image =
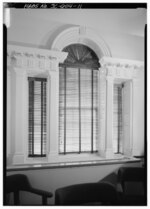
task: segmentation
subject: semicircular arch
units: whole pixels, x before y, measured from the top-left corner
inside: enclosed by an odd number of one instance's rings
[[[82,26],[77,26],[73,27],[66,29],[59,34],[54,40],[51,47],[52,50],[62,51],[66,46],[73,44],[83,44],[87,46],[93,50],[97,55],[99,59],[99,60],[104,56],[111,57],[111,52],[108,46],[102,37],[101,37],[97,34],[90,28],[89,28]]]

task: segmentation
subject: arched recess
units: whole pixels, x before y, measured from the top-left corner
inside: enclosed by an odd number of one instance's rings
[[[73,27],[66,29],[59,34],[54,40],[51,47],[52,50],[62,51],[66,46],[73,44],[83,44],[87,46],[93,50],[97,55],[99,59],[100,60],[103,56],[110,57],[111,57],[111,53],[109,48],[105,41],[97,34],[90,28],[88,28],[84,26],[77,26]]]
[[[64,30],[55,38],[52,44],[51,49],[55,51],[62,51],[68,46],[75,44],[79,44],[84,45],[90,48],[96,55],[98,59],[100,65],[99,66],[100,70],[99,77],[100,82],[99,83],[99,96],[100,100],[99,105],[99,114],[98,112],[99,118],[99,122],[98,126],[99,126],[98,130],[101,130],[98,135],[99,135],[99,139],[97,144],[98,152],[102,157],[112,157],[113,154],[112,149],[112,138],[108,137],[107,136],[107,141],[105,135],[107,131],[108,126],[105,126],[106,122],[106,115],[107,110],[106,105],[106,88],[108,83],[106,77],[105,68],[104,71],[101,65],[101,59],[104,57],[111,57],[111,53],[109,48],[105,41],[104,41],[102,37],[97,34],[90,28],[89,28],[82,26],[76,26]]]

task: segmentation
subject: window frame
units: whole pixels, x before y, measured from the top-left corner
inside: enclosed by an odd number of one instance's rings
[[[116,141],[117,141],[116,143],[117,145],[117,149],[116,147],[117,151],[115,152],[114,150],[114,154],[123,154],[123,92],[123,88],[124,82],[119,83],[115,82],[114,81],[113,93],[116,97],[116,95],[119,96],[119,90],[120,92],[121,99],[121,104],[118,104],[119,101],[117,97],[116,101],[114,96],[113,101],[113,109],[115,104],[117,101],[117,113],[118,111],[117,117],[120,116],[121,116],[121,130],[120,129],[119,127],[120,127],[118,123],[117,135],[118,133],[119,135]],[[114,122],[115,122],[113,118],[113,130],[114,132]],[[121,108],[121,112],[119,114],[118,110],[119,112],[119,108]],[[114,108],[113,111],[113,116],[114,118],[114,113],[116,116],[116,112],[115,114],[114,112]],[[115,88],[117,88],[117,93],[115,93]],[[120,123],[120,120],[118,119],[117,118],[117,122]],[[122,132],[122,134],[120,134],[120,130]],[[113,145],[113,151],[114,149],[114,144]],[[113,132],[113,137],[114,137],[114,133]],[[113,143],[114,143],[114,139],[113,138]],[[122,107],[119,107],[120,106]]]
[[[50,140],[47,139],[50,139],[50,133],[49,129],[50,125],[50,95],[49,97],[50,91],[50,76],[48,72],[41,73],[40,71],[27,71],[26,78],[26,91],[25,96],[26,94],[25,114],[26,125],[25,129],[27,133],[26,135],[25,150],[25,164],[27,163],[31,164],[48,163],[48,157]],[[47,104],[46,110],[47,114],[46,118],[47,122],[47,129],[46,150],[46,156],[40,156],[36,157],[32,156],[29,156],[28,148],[29,144],[28,132],[29,122],[28,123],[29,119],[28,107],[29,101],[29,90],[28,79],[29,77],[38,78],[42,78],[47,80],[46,90]]]
[[[47,146],[47,140],[48,140],[47,136],[47,78],[37,77],[28,77],[28,90],[29,88],[28,95],[28,126],[28,157],[30,158],[35,157],[33,158],[43,157],[41,158],[46,157],[46,153],[44,154],[42,154],[42,146]],[[40,133],[41,134],[40,139],[40,148],[41,146],[40,154],[34,154],[35,150],[34,149],[36,143],[34,142],[35,138],[34,136],[35,132],[33,129],[33,125],[36,121],[35,122],[34,112],[34,108],[30,108],[31,103],[33,106],[35,100],[31,101],[30,98],[30,93],[31,89],[33,92],[31,92],[31,96],[35,97],[35,91],[34,93],[35,87],[35,82],[37,81],[41,82],[40,89],[40,99],[42,104],[43,102],[42,97],[42,96],[41,92],[44,91],[43,82],[45,82],[46,84],[46,88],[45,92],[46,96],[46,108],[43,109],[43,104],[40,110],[39,111],[41,115],[40,119],[41,123],[41,124],[40,128],[42,132],[43,131],[43,126],[44,126],[42,122],[43,122],[43,114],[45,109],[46,117],[46,131],[43,132],[43,133]],[[46,140],[45,145],[44,144],[43,138],[43,134],[46,132]],[[33,124],[30,124],[30,122],[29,115],[32,114],[33,116],[32,120]],[[32,129],[31,133],[32,135],[31,140],[30,138],[30,133],[29,129],[31,125]],[[30,82],[34,82],[31,84],[31,88],[30,86]],[[31,153],[30,154],[30,149],[32,149]],[[44,151],[46,151],[45,148]],[[30,144],[31,142],[31,146]],[[43,110],[43,113],[42,111]]]
[[[79,127],[78,131],[79,137],[79,147],[77,151],[73,151],[67,152],[66,148],[67,144],[65,143],[66,141],[66,135],[61,137],[63,137],[64,147],[62,152],[61,153],[59,148],[59,154],[71,154],[75,153],[78,154],[85,153],[81,149],[82,140],[81,135],[81,98],[80,93],[81,95],[81,88],[79,87],[82,87],[81,81],[81,77],[82,69],[86,71],[86,69],[91,71],[91,88],[92,92],[91,96],[93,96],[93,92],[94,87],[93,83],[94,79],[94,75],[93,71],[97,71],[97,98],[98,100],[99,91],[99,87],[98,89],[99,83],[99,69],[100,65],[99,60],[96,54],[91,48],[84,44],[77,43],[75,44],[71,44],[67,46],[63,49],[63,51],[68,53],[68,55],[63,64],[60,64],[59,67],[60,67],[59,72],[59,74],[61,69],[64,73],[64,76],[67,75],[67,71],[72,71],[69,68],[75,69],[78,73],[77,85],[79,89],[78,90],[78,98],[79,102],[78,106],[79,114],[79,122],[78,120]],[[96,145],[96,150],[94,150],[93,139],[93,134],[91,140],[91,149],[85,152],[90,153],[95,153],[99,150],[98,149]],[[66,94],[64,104],[65,105],[64,110],[65,110],[64,117],[64,132],[67,133],[67,129],[65,126],[66,122],[65,118],[67,118],[65,114],[67,109],[66,106]],[[92,109],[91,113],[92,121],[93,119],[93,97],[91,99],[92,105]],[[67,80],[63,81],[65,86],[64,89],[65,93],[69,90],[66,87],[65,82],[67,82]],[[93,133],[93,121],[92,122],[91,120],[92,125],[91,124],[91,133]],[[99,127],[99,120],[98,119],[95,126]],[[99,105],[97,100],[97,113],[99,110]],[[59,132],[60,130],[60,114],[59,116]],[[60,146],[60,133],[59,136],[59,142],[58,149]],[[98,133],[97,132],[97,139],[95,139],[97,144],[98,137]],[[59,77],[59,86],[60,84],[60,75]],[[60,95],[59,93],[59,99],[61,99]],[[59,106],[59,112],[61,108]],[[67,78],[66,76],[65,79]]]
[[[65,72],[67,69],[68,68],[74,68],[79,71],[78,74],[79,77],[80,75],[80,73],[82,69],[84,69],[91,70],[91,74],[92,80],[91,78],[92,86],[92,90],[93,88],[93,70],[97,70],[98,74],[97,72],[97,114],[99,111],[98,102],[99,94],[99,90],[98,86],[99,80],[98,82],[99,74],[99,70],[97,69],[92,69],[82,66],[82,68],[76,65],[76,68],[74,65],[73,67],[69,65],[65,66],[66,65],[60,65],[60,68],[63,68]],[[80,145],[81,147],[80,142],[82,145],[82,138],[80,138],[79,143],[79,150],[74,152],[69,152],[65,151],[65,147],[64,148],[64,152],[60,152],[59,150],[59,154],[61,155],[66,154],[76,154],[89,153],[93,154],[97,152],[98,152],[97,147],[96,150],[92,150],[94,149],[93,144],[93,140],[91,139],[92,146],[91,144],[91,150],[85,151],[80,150]],[[82,125],[80,124],[81,122],[80,116],[81,114],[81,109],[80,111],[81,106],[79,105],[80,106],[76,109],[79,109],[79,125]],[[96,126],[98,127],[99,120],[97,118],[97,121]],[[96,142],[97,144],[97,141],[99,137],[98,138],[98,134],[97,132],[97,137]],[[81,130],[81,127],[79,127],[79,134]],[[60,76],[59,78],[59,85],[60,83]],[[93,112],[91,116],[93,119]],[[80,84],[82,83],[78,84],[78,85],[82,85]],[[59,98],[60,100],[60,96],[59,94]],[[79,98],[79,102],[80,104],[80,100]],[[60,112],[60,108],[59,106],[59,110]],[[65,110],[67,109],[65,106]],[[58,127],[59,129],[60,125],[59,123],[59,127]],[[92,130],[93,132],[93,129],[91,126]],[[97,131],[98,133],[98,129],[97,127]],[[64,142],[65,143],[65,140],[64,138]],[[60,140],[60,138],[57,139]],[[57,145],[60,146],[60,145],[61,144]],[[89,107],[88,109],[90,109]],[[60,121],[58,122],[60,123]],[[64,146],[66,145],[64,144]],[[80,78],[79,79],[80,81]],[[79,89],[80,91],[80,88]],[[80,92],[81,94],[81,91]],[[92,103],[93,105],[93,102]],[[60,129],[59,130],[60,132]]]

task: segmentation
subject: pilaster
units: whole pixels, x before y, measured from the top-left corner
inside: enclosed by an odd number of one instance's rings
[[[105,156],[105,150],[106,142],[105,144],[106,138],[106,109],[107,111],[106,104],[106,69],[107,68],[103,67],[99,69],[99,100],[99,126],[98,130],[99,132],[98,149],[100,156],[106,157]]]
[[[13,163],[16,164],[20,164],[24,163],[24,136],[23,132],[24,124],[23,126],[24,120],[23,114],[24,96],[24,87],[23,89],[24,81],[23,83],[25,75],[26,77],[26,71],[24,70],[20,70],[19,68],[15,68],[15,66],[12,70],[11,88],[12,104],[12,108],[13,108],[11,116],[12,130],[12,138],[14,138],[14,148]]]
[[[106,105],[107,109],[106,118],[106,131],[107,129],[106,136],[106,147],[105,149],[106,153],[106,157],[111,158],[109,157],[113,157],[113,86],[114,84],[113,77],[109,76],[107,76],[107,92]]]

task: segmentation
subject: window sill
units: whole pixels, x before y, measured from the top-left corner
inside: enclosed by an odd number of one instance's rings
[[[7,166],[7,169],[5,169],[9,172],[14,171],[33,170],[52,169],[61,168],[79,167],[90,166],[95,166],[106,165],[115,164],[132,163],[140,162],[142,160],[132,157],[121,157],[123,158],[107,159],[95,160],[87,161],[65,162],[53,163],[35,164],[34,165],[28,164],[21,165]]]

